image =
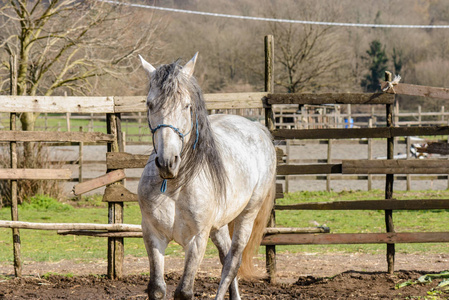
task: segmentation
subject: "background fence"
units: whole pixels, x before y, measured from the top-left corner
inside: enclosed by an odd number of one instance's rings
[[[277,129],[313,129],[336,128],[374,128],[387,126],[385,114],[381,114],[381,105],[371,105],[370,113],[350,113],[352,105],[339,104],[334,106],[312,105],[302,105],[301,114],[298,114],[298,105],[275,105],[273,109]],[[380,139],[353,138],[349,139],[294,140],[278,141],[276,145],[285,151],[284,162],[302,164],[331,162],[338,163],[347,157],[341,154],[357,147],[357,159],[378,159],[385,158],[385,143]],[[70,192],[72,184],[94,178],[106,170],[106,161],[104,157],[92,156],[90,146],[95,146],[95,143],[61,142],[46,143],[53,153],[61,153],[52,157],[52,163],[72,170],[71,184],[66,184],[66,192]],[[385,179],[385,175],[363,175],[319,174],[317,175],[294,175],[285,177],[285,192],[316,189],[341,190],[346,186],[351,189],[367,189],[378,188]],[[88,132],[107,132],[106,114],[54,113],[41,113],[35,130],[44,131],[73,132],[77,131]],[[144,112],[134,112],[132,113],[121,113],[123,141],[132,153],[139,154],[144,148],[137,147],[150,145],[151,135],[147,126]],[[448,142],[447,136],[440,136],[439,139],[432,138],[404,137],[395,138],[395,159],[429,158],[446,160],[448,155],[419,153],[417,148],[431,142]],[[395,114],[395,125],[403,127],[442,126],[447,125],[449,118],[442,105],[441,110],[434,112],[412,112]],[[397,188],[410,190],[413,182],[422,182],[420,186],[438,189],[445,189],[449,187],[448,175],[438,174],[419,175],[398,175],[394,178],[401,183]],[[238,114],[259,122],[264,122],[264,108],[248,109],[213,109],[209,113],[223,113]],[[127,176],[128,185],[131,190],[135,190],[139,176],[134,173]],[[6,130],[9,126],[9,113],[0,113],[1,130]],[[311,147],[320,147],[320,153],[311,157],[306,154]],[[340,113],[343,108],[348,113]],[[352,124],[346,121],[353,119]],[[412,118],[416,121],[406,120]],[[5,141],[4,146],[9,146]]]
[[[345,105],[337,104],[328,106],[318,105],[301,105],[301,109],[296,105],[274,105],[273,110],[276,121],[276,127],[282,129],[307,129],[330,128],[353,128],[386,127],[385,114],[381,105],[372,105],[368,112],[352,112],[354,104]],[[79,127],[83,127],[83,131],[92,132],[106,132],[106,116],[101,114],[55,113],[43,113],[39,116],[36,126],[36,130],[43,131],[79,131]],[[415,111],[400,111],[398,104],[395,108],[395,125],[403,127],[414,126],[444,126],[449,124],[449,112],[445,111],[445,106],[441,106],[439,110],[433,111],[423,111],[419,105]],[[147,143],[150,137],[145,113],[135,112],[133,113],[122,113],[122,129],[126,134],[126,143],[130,145]],[[264,122],[264,109],[246,108],[248,109],[210,109],[209,114],[229,114],[240,115],[254,121]],[[9,113],[0,113],[0,130],[6,130],[9,126]]]

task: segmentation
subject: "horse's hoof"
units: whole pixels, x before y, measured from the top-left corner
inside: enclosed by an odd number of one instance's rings
[[[163,299],[165,298],[165,293],[161,292],[162,291],[158,291],[154,293],[149,293],[148,295],[150,300],[151,299],[156,299],[154,300]]]
[[[150,300],[154,300],[165,299],[166,293],[166,292],[165,288],[162,288],[159,286],[149,284],[148,287],[148,296]]]
[[[175,292],[174,297],[175,300],[188,300],[193,299],[193,291],[182,291],[177,289]]]

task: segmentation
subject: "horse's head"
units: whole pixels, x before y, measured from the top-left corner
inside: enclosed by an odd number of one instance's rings
[[[153,143],[156,153],[155,163],[159,171],[160,177],[164,179],[172,179],[177,177],[181,163],[181,155],[184,149],[191,139],[197,139],[194,110],[189,87],[189,83],[194,70],[197,54],[186,64],[183,67],[175,63],[168,65],[163,65],[156,69],[149,63],[140,56],[142,64],[150,79],[150,88],[146,102],[148,114],[148,120],[149,126],[153,135]]]

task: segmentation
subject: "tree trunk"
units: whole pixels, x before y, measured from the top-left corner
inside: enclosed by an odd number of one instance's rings
[[[35,156],[33,149],[33,143],[31,142],[24,142],[24,150],[23,148],[24,154],[24,168],[32,168],[34,164]],[[23,131],[34,131],[36,118],[37,116],[33,113],[22,113],[20,119]]]

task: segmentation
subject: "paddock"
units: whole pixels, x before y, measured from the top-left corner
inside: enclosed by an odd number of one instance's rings
[[[379,233],[335,234],[324,228],[277,228],[274,211],[262,243],[266,248],[266,265],[272,287],[276,286],[278,267],[276,263],[276,245],[314,244],[358,244],[375,243],[387,245],[387,261],[384,270],[393,275],[395,268],[395,243],[420,243],[449,242],[449,232],[394,232],[393,210],[412,210],[449,209],[449,199],[395,200],[393,192],[394,175],[427,174],[447,174],[449,166],[448,160],[399,160],[394,158],[394,139],[398,137],[449,135],[449,126],[397,127],[394,123],[395,94],[391,91],[375,94],[357,93],[309,94],[273,94],[272,53],[274,47],[272,37],[266,37],[266,77],[265,93],[209,94],[205,96],[208,110],[231,109],[259,109],[264,111],[265,124],[277,140],[311,140],[322,139],[329,140],[329,146],[334,140],[356,138],[381,139],[387,142],[386,160],[347,160],[314,164],[293,164],[283,158],[285,154],[279,151],[278,176],[331,174],[356,175],[363,174],[369,176],[380,174],[385,175],[385,200],[318,203],[287,206],[275,205],[275,210],[385,210],[386,232]],[[36,180],[69,180],[72,173],[66,170],[45,169],[17,169],[14,163],[17,142],[62,142],[107,144],[107,174],[81,183],[74,187],[74,193],[78,195],[106,186],[103,201],[108,203],[109,227],[99,228],[98,224],[68,224],[38,225],[18,223],[17,202],[13,195],[12,221],[0,221],[0,227],[13,228],[15,263],[15,275],[20,277],[23,271],[20,255],[20,235],[18,228],[42,226],[36,229],[65,230],[59,234],[87,235],[108,238],[107,275],[109,279],[127,279],[123,272],[124,252],[124,238],[141,236],[138,228],[131,228],[123,223],[124,203],[136,201],[136,195],[128,190],[123,183],[126,178],[124,169],[141,168],[146,163],[148,156],[125,153],[121,117],[122,113],[142,113],[146,112],[145,97],[50,97],[0,96],[0,111],[11,113],[11,130],[0,131],[0,141],[11,143],[11,168],[0,170],[0,180],[11,180],[12,187],[17,180],[27,179]],[[385,106],[386,127],[370,128],[281,129],[276,127],[273,105],[297,105],[301,104],[380,105]],[[46,113],[59,112],[86,114],[106,114],[108,127],[107,133],[91,132],[21,132],[15,128],[15,117],[22,112],[33,112]],[[397,84],[394,89],[396,94],[428,95],[445,99],[449,99],[449,93],[443,89]],[[324,281],[307,277],[297,280],[295,285],[291,284],[288,293],[300,293],[296,287],[312,285]],[[276,196],[282,199],[284,187],[280,179]],[[248,289],[260,290],[261,285],[248,283]],[[206,280],[205,287],[215,284]],[[370,273],[368,278],[381,278]],[[294,298],[295,294],[287,294],[286,298]],[[386,81],[391,81],[387,74]],[[271,298],[275,292],[270,291]],[[243,293],[248,294],[243,287]],[[365,277],[360,274],[354,276]]]
[[[387,299],[424,296],[442,280],[434,280],[431,284],[415,285],[395,290],[394,284],[417,280],[421,276],[428,273],[439,273],[447,267],[449,256],[398,254],[396,263],[398,270],[393,277],[384,272],[386,265],[383,254],[356,254],[350,256],[346,254],[320,254],[314,255],[278,255],[278,276],[279,282],[275,284],[264,281],[249,282],[241,281],[240,286],[248,299],[359,299],[371,294],[373,299]],[[99,299],[146,299],[147,278],[147,260],[125,257],[124,269],[125,275],[121,280],[111,280],[103,275],[91,275],[104,273],[105,261],[87,264],[75,264],[68,262],[40,263],[29,265],[24,270],[24,277],[15,279],[0,280],[0,294],[3,299],[10,299],[14,297],[24,299],[54,298],[65,299],[84,299],[94,295]],[[215,258],[208,258],[201,264],[196,283],[195,299],[213,299],[213,294],[217,287],[220,270],[220,265]],[[183,263],[182,258],[169,257],[166,262],[166,280],[169,292],[173,293],[180,276]],[[5,269],[0,263],[1,271],[12,270],[11,266]],[[67,275],[70,271],[74,276]]]

